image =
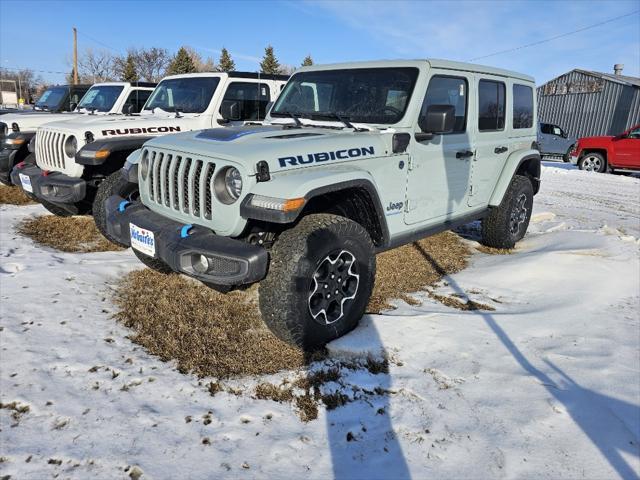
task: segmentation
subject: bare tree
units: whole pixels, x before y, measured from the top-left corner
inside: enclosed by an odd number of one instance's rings
[[[197,72],[211,72],[215,71],[215,67],[213,59],[209,57],[204,61],[202,57],[194,48],[189,46],[184,46],[185,49],[191,58],[196,68]]]
[[[78,72],[81,77],[92,82],[112,81],[117,77],[116,68],[116,64],[114,56],[106,50],[94,50],[88,47],[78,60]]]
[[[16,70],[11,70],[0,67],[0,77],[4,80],[14,80],[16,83],[17,94],[24,98],[27,103],[31,103],[32,99],[36,97],[37,95],[38,88],[44,84],[43,78],[39,75],[35,75],[33,71],[28,69]]]
[[[146,81],[157,82],[165,75],[166,70],[172,59],[167,50],[163,48],[152,47],[147,49],[142,48],[134,52],[137,73],[139,74],[140,78]]]

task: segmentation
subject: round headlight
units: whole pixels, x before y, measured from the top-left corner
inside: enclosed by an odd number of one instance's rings
[[[241,175],[239,171],[235,167],[231,167],[226,170],[224,177],[226,190],[229,195],[234,201],[238,199],[241,193],[243,184]]]
[[[139,165],[139,169],[142,179],[146,181],[149,171],[149,161],[148,152],[145,150],[142,155],[142,158]]]
[[[65,152],[68,157],[73,158],[75,155],[77,151],[77,142],[76,137],[72,135],[67,138],[65,142],[64,147]]]

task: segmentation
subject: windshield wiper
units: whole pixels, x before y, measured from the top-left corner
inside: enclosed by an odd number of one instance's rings
[[[346,128],[350,128],[357,132],[367,131],[368,130],[356,127],[346,118],[334,112],[321,112],[323,113],[318,113],[311,116],[312,119],[317,117],[332,118],[337,120],[344,124]]]
[[[285,112],[275,112],[276,116],[289,117],[295,122],[296,127],[297,127],[301,128],[305,126],[300,120],[300,118],[306,118],[299,114],[287,111],[283,111]]]

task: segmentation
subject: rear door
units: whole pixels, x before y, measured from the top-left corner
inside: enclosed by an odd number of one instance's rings
[[[467,200],[471,163],[473,156],[473,127],[469,119],[474,118],[475,107],[470,95],[473,84],[473,74],[459,71],[452,72],[434,69],[431,74],[421,110],[420,115],[424,115],[430,105],[452,105],[455,109],[455,126],[452,132],[440,135],[435,135],[432,139],[421,142],[411,142],[410,161],[408,175],[404,218],[407,225],[421,222],[436,221],[461,215],[467,210]]]
[[[478,110],[476,130],[476,148],[471,167],[471,185],[467,203],[471,207],[487,204],[496,184],[497,180],[509,154],[509,140],[506,129],[507,113],[507,83],[505,78],[484,74],[475,74],[475,81],[477,92],[477,106]]]

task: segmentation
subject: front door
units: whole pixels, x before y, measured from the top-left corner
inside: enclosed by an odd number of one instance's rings
[[[615,154],[615,158],[613,162],[614,166],[621,168],[640,168],[640,127],[637,127],[628,132],[624,138],[616,139],[613,140],[613,145]]]
[[[487,204],[495,186],[501,170],[504,165],[509,154],[509,147],[508,136],[505,131],[506,115],[506,85],[503,79],[486,75],[479,75],[477,84],[478,106],[478,113],[476,143],[476,154],[473,159],[471,181],[472,187],[468,200],[470,207]]]
[[[452,132],[434,136],[431,140],[411,143],[405,211],[405,223],[412,224],[423,222],[438,221],[448,217],[453,217],[466,210],[471,161],[473,156],[473,145],[467,119],[474,117],[468,113],[471,105],[469,87],[472,83],[472,75],[459,72],[453,74],[434,70],[428,84],[420,115],[424,115],[430,105],[452,105],[455,109],[455,125]]]

